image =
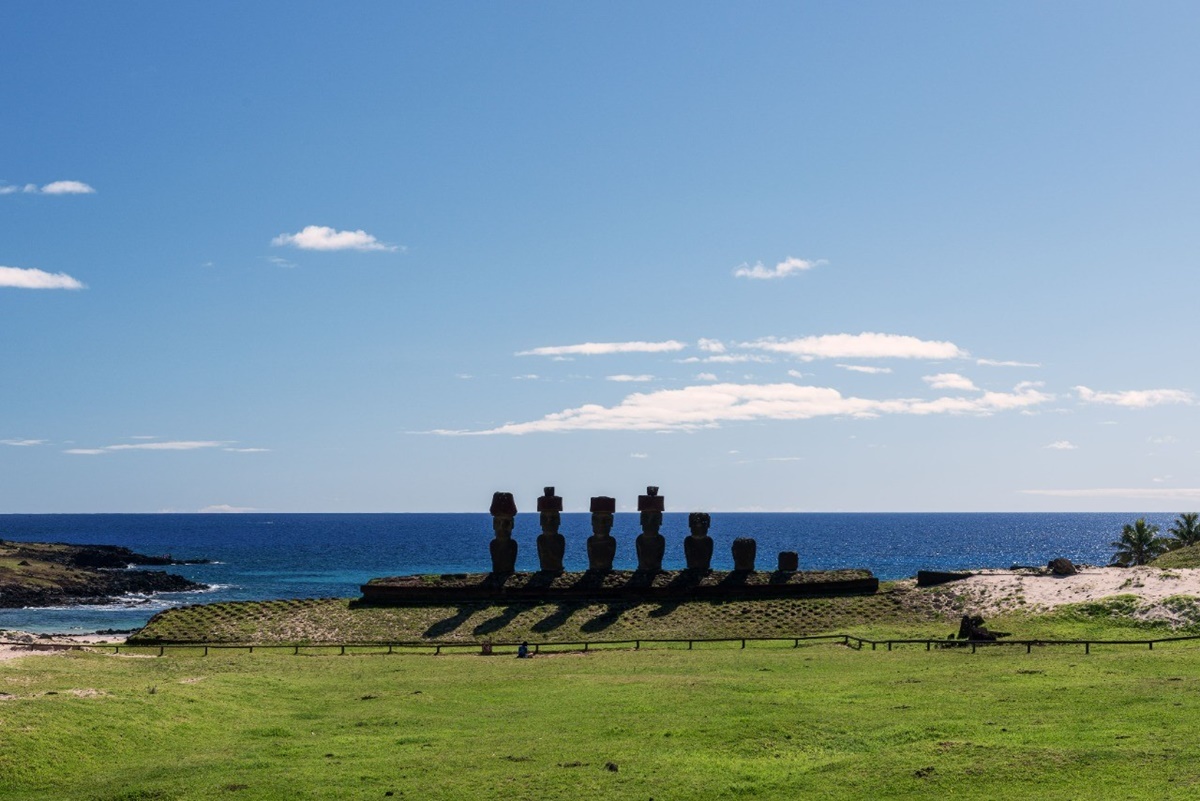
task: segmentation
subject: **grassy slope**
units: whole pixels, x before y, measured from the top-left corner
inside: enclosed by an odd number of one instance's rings
[[[1193,545],[1166,552],[1151,562],[1152,566],[1163,568],[1193,568],[1200,567],[1200,545]]]
[[[135,659],[88,654],[29,658],[0,664],[0,720],[0,786],[6,799],[382,798],[389,790],[396,798],[617,799],[815,798],[1193,798],[1200,789],[1200,649],[1174,646],[1149,652],[1130,649],[1012,651],[861,651],[826,645],[802,647],[709,647],[699,650],[611,651],[520,660],[503,657],[218,655]]]
[[[538,642],[654,638],[777,636],[860,629],[865,625],[883,629],[910,629],[915,615],[891,594],[834,598],[757,601],[667,603],[529,603],[412,607],[357,607],[345,600],[327,600],[223,603],[170,610],[155,617],[136,637],[142,641],[187,642],[286,642],[409,641],[475,642],[485,639]]]

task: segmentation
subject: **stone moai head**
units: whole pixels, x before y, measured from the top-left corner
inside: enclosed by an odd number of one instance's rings
[[[493,518],[493,526],[496,537],[507,538],[511,537],[514,527],[514,520],[517,510],[512,493],[504,492],[494,492],[492,502],[489,510]]]
[[[612,529],[615,510],[615,499],[607,496],[591,497],[590,504],[590,510],[592,514],[592,527],[594,535],[604,537],[609,535]]]
[[[640,522],[644,532],[650,534],[658,534],[662,524],[663,514],[665,507],[665,499],[658,495],[658,486],[648,486],[645,495],[640,495],[638,499],[638,510],[640,514]]]
[[[537,499],[537,508],[540,518],[540,523],[543,533],[557,534],[561,520],[562,498],[556,495],[554,486],[544,487],[544,495]]]
[[[781,572],[794,572],[798,571],[799,564],[798,553],[794,551],[781,551],[778,556],[778,570]]]
[[[701,512],[689,513],[688,524],[692,537],[702,538],[706,537],[711,523],[711,519],[709,514]]]

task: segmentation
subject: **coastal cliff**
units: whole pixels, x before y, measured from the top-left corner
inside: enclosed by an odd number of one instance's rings
[[[151,556],[139,554],[120,546],[0,541],[0,608],[12,608],[111,603],[121,595],[202,590],[207,586],[164,571],[131,570],[129,566],[184,564],[167,556]]]

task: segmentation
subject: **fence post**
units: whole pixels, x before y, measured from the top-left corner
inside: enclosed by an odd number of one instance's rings
[[[440,654],[440,650],[441,646],[437,644],[435,651],[435,656]]]
[[[976,654],[976,643],[972,641],[971,646],[972,650],[972,654]]]
[[[931,649],[932,641],[926,640],[927,651],[931,651]]]
[[[1089,654],[1090,652],[1090,642],[1085,642],[1085,654]]]
[[[1154,641],[1150,641],[1148,642],[1149,650],[1153,650]]]
[[[298,645],[294,645],[294,649],[293,653],[294,655],[298,655]]]
[[[208,656],[209,647],[207,645],[204,647],[204,651],[203,655],[205,656]]]
[[[892,651],[892,641],[889,640],[887,643],[887,649],[889,652]]]
[[[1032,645],[1030,642],[1026,642],[1027,648],[1027,654],[1030,654]]]
[[[164,655],[164,646],[160,646],[159,653],[160,657]]]
[[[689,639],[688,644],[688,650],[692,650],[693,645],[693,641]]]
[[[587,652],[589,643],[585,641],[584,644],[584,649],[583,647],[584,652]]]
[[[746,640],[744,637],[741,641],[741,649],[745,649],[746,645]]]
[[[798,648],[799,644],[799,638],[795,638],[794,643],[794,648]]]
[[[640,640],[636,640],[635,643],[635,650],[640,650]]]

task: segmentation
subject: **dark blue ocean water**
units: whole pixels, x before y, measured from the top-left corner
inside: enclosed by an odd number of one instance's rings
[[[360,585],[372,577],[425,573],[489,571],[488,545],[493,535],[488,514],[470,514],[0,515],[0,539],[122,545],[142,553],[215,560],[213,564],[177,566],[170,570],[214,587],[210,591],[131,598],[112,606],[53,609],[0,610],[0,628],[42,632],[79,632],[140,627],[155,611],[175,605],[232,600],[358,596]],[[1106,564],[1122,525],[1142,516],[1166,530],[1175,515],[1126,513],[769,514],[713,513],[710,534],[715,541],[714,569],[731,568],[730,542],[737,536],[757,539],[759,568],[773,570],[779,550],[797,550],[803,569],[867,568],[883,579],[910,577],[920,569],[954,569],[1043,564],[1057,555],[1092,564]],[[591,534],[589,514],[563,514],[561,532],[567,537],[567,570],[586,568],[585,538]],[[637,513],[617,514],[613,534],[618,542],[616,569],[636,567],[634,540],[639,532]],[[536,570],[537,514],[520,514],[514,536],[519,545],[518,570]],[[684,567],[682,541],[687,534],[686,513],[667,513],[662,531],[668,542],[665,569]]]

